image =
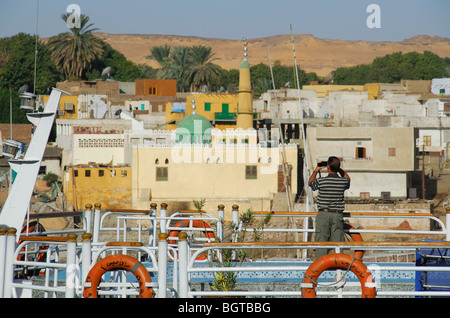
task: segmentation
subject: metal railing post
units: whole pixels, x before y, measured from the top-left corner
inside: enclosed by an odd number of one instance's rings
[[[94,206],[94,217],[93,232],[92,230],[93,236],[93,242],[96,243],[99,241],[100,224],[101,218],[101,204],[97,203]]]
[[[167,236],[169,236],[165,233],[159,233],[158,254],[158,286],[159,284],[158,293],[158,298],[166,298],[167,288],[167,253],[168,249]]]
[[[166,227],[167,219],[166,221],[167,213],[167,206],[169,206],[165,203],[163,203],[161,204],[160,215],[161,220],[160,223],[160,233],[165,233],[166,231]]]
[[[181,231],[178,236],[179,240],[178,239],[179,265],[179,296],[182,298],[187,298],[189,289],[188,281],[188,261],[189,263],[188,254],[188,250],[187,233]]]
[[[223,240],[223,231],[224,213],[224,205],[220,204],[219,206],[218,204],[218,214],[217,231],[217,235],[220,241],[222,242]]]
[[[446,207],[446,240],[449,241],[450,241],[450,207]]]
[[[1,229],[0,227],[0,288],[0,298],[3,298],[4,291],[3,290],[4,283],[5,277],[6,255],[6,242],[7,238],[6,233],[7,235],[7,229],[6,227],[2,227]]]
[[[12,285],[14,277],[14,257],[16,246],[16,234],[17,230],[14,228],[9,228],[7,232],[6,245],[5,269],[4,278],[4,298],[12,298]]]
[[[239,206],[235,204],[235,205],[232,206],[232,222],[233,230],[232,241],[235,242],[237,241],[238,233],[237,235],[237,230],[238,230],[240,225],[239,218]]]
[[[92,233],[83,233],[82,236],[83,241],[82,244],[82,281],[83,285],[89,272],[91,267],[91,257],[92,249],[91,251],[92,246],[91,241],[92,237]]]
[[[79,280],[79,273],[77,269],[76,258],[76,247],[77,235],[74,233],[69,233],[67,243],[66,274],[66,281],[65,298],[75,298],[75,289]]]
[[[85,207],[84,216],[84,220],[85,228],[86,232],[91,233],[92,233],[92,204],[86,204]]]

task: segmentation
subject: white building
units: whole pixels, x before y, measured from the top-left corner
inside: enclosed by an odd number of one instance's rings
[[[386,196],[393,198],[407,198],[411,175],[415,168],[414,128],[366,127],[308,127],[306,135],[310,153],[310,167],[315,167],[318,162],[327,160],[329,156],[335,156],[342,159],[342,168],[351,176],[351,188],[345,192],[348,198],[378,198]]]
[[[432,79],[431,90],[432,93],[438,95],[450,95],[450,78],[440,78],[438,79]]]

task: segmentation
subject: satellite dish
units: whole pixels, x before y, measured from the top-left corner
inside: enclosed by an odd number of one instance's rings
[[[290,81],[288,82],[286,82],[284,86],[286,88],[290,88]]]
[[[26,85],[21,86],[18,91],[19,94],[22,94],[28,91],[29,85],[25,84]]]
[[[101,76],[103,77],[107,77],[109,78],[110,76],[110,72],[111,74],[112,68],[110,67],[105,67],[107,68],[103,69]]]

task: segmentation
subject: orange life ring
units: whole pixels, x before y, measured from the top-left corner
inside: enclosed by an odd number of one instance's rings
[[[36,228],[38,232],[45,232],[45,230],[44,226],[36,221],[32,221],[28,225],[24,225],[21,231],[21,233],[30,233],[35,232]],[[46,260],[46,253],[45,252],[37,254],[37,257],[35,261],[41,262],[45,262]],[[25,260],[25,256],[21,253],[18,257],[18,260],[22,261]],[[41,246],[40,245],[39,250],[43,250],[43,251],[48,249],[48,246]],[[17,244],[20,244],[24,241],[19,239]],[[21,252],[25,252],[25,248],[24,247],[21,251]]]
[[[363,239],[360,233],[347,233],[353,238],[351,239],[355,242],[363,242]],[[363,250],[356,250],[353,255],[353,257],[354,257],[361,260],[363,258],[364,252]],[[352,230],[356,229],[351,225],[346,223],[344,225],[344,229],[347,230]]]
[[[366,286],[366,283],[373,283],[374,281],[373,277],[365,265],[360,261],[352,256],[347,254],[336,253],[322,256],[309,266],[304,275],[303,283],[311,283],[313,287],[302,287],[302,298],[315,298],[315,285],[317,280],[322,272],[329,269],[336,269],[351,270],[359,279],[362,289],[362,294],[361,298],[375,298],[376,291],[375,287],[370,287]]]
[[[205,237],[211,239],[215,239],[215,237],[214,232],[210,231],[207,231],[206,229],[211,229],[211,227],[205,222],[201,220],[192,220],[192,227],[199,228],[204,228],[206,230],[202,232],[204,233]],[[181,220],[174,225],[174,227],[188,227],[189,225],[190,220]],[[168,235],[168,237],[177,237],[181,230],[171,230]],[[204,253],[199,256],[198,256],[196,260],[205,260],[207,257],[206,253]],[[174,240],[169,240],[168,243],[170,244],[174,244],[177,242]]]
[[[119,254],[114,255],[111,255],[101,260],[95,264],[89,272],[85,282],[90,282],[90,287],[84,287],[84,292],[83,294],[84,298],[98,298],[97,288],[104,273],[113,270],[126,270],[132,272],[137,279],[139,284],[139,298],[153,298],[153,290],[145,285],[152,280],[151,279],[150,275],[143,264],[136,259],[127,255]]]
[[[203,228],[206,230],[203,232],[206,238],[214,239],[215,237],[214,233],[211,231],[207,231],[206,229],[211,229],[211,227],[205,222],[201,220],[192,220],[192,227],[197,228]],[[181,220],[174,225],[174,227],[188,227],[189,225],[190,220]],[[181,230],[171,230],[169,233],[168,237],[177,237]],[[168,243],[170,244],[174,244],[177,242],[174,240],[169,240]]]

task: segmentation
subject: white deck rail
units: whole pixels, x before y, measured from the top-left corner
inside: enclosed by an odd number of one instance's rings
[[[54,213],[53,217],[59,216],[64,217],[73,216],[82,217],[83,228],[64,231],[21,233],[19,238],[14,228],[0,228],[0,298],[30,297],[33,291],[41,291],[45,297],[81,297],[85,279],[90,269],[97,261],[98,257],[111,253],[120,253],[137,255],[138,260],[144,259],[148,270],[157,279],[151,284],[157,297],[163,298],[170,294],[174,297],[185,297],[221,295],[274,296],[300,296],[302,291],[242,292],[228,292],[196,291],[190,290],[191,277],[194,273],[217,272],[219,268],[211,265],[206,261],[201,262],[195,261],[198,256],[211,250],[218,250],[228,248],[263,249],[311,250],[318,247],[335,249],[338,253],[343,249],[373,251],[415,251],[419,248],[450,248],[448,228],[450,209],[447,210],[446,223],[431,214],[425,213],[346,213],[345,218],[422,218],[432,220],[441,227],[437,230],[417,231],[359,229],[350,232],[368,233],[417,234],[435,235],[439,238],[445,237],[447,241],[433,242],[289,242],[277,243],[251,242],[218,243],[213,240],[194,241],[189,233],[193,231],[205,232],[205,228],[185,227],[173,227],[173,223],[180,219],[201,220],[214,225],[215,238],[223,239],[224,206],[220,205],[217,214],[194,211],[183,211],[167,217],[167,204],[161,204],[161,208],[158,212],[156,204],[152,204],[149,211],[121,210],[101,211],[101,205],[87,205],[84,213],[64,214]],[[220,271],[244,271],[248,272],[275,271],[303,271],[307,269],[307,265],[295,266],[286,266],[281,263],[276,266],[266,265],[220,268]],[[126,285],[131,283],[122,278],[104,285],[110,290],[103,295],[122,296],[136,295],[135,286],[130,289]],[[450,267],[389,265],[376,267],[376,271],[450,271]],[[450,296],[450,291],[421,291],[399,292],[379,290],[378,296]],[[270,212],[274,217],[315,218],[316,212]],[[43,286],[34,285],[27,278],[16,276],[28,274],[23,269],[39,271]],[[273,229],[266,226],[262,231],[269,232],[277,231],[286,232],[294,231],[308,233],[314,231],[314,228],[286,229]],[[318,290],[317,295],[335,295],[342,296],[359,294],[356,292],[338,291],[334,292]],[[235,204],[232,213],[232,222],[239,225],[239,211]],[[116,217],[115,228],[103,225],[108,217]],[[112,232],[113,242],[105,242],[99,238],[107,232]],[[175,239],[167,235],[172,231],[180,232],[176,244],[168,244]],[[46,255],[45,261],[38,261],[32,258],[33,255]],[[138,241],[128,242],[131,232],[135,232]],[[254,212],[254,216],[265,217],[269,212]],[[169,266],[173,273],[171,282],[167,281]],[[38,219],[49,215],[30,215]],[[82,233],[81,242],[76,233]],[[64,282],[62,286],[58,286],[57,281]],[[57,234],[68,234],[65,236],[54,236]],[[132,220],[136,225],[130,226]]]

